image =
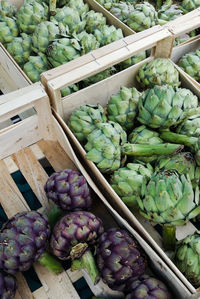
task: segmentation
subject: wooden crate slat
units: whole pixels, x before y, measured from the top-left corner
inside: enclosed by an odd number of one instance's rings
[[[4,161],[0,160],[0,191],[1,189],[0,196],[0,202],[5,212],[9,218],[13,216],[13,215],[17,213],[25,210],[29,210],[29,208],[27,204],[19,190],[16,185],[14,181],[9,173]]]
[[[0,132],[0,145],[1,143],[0,152],[0,159],[2,159],[8,157],[8,156],[24,147],[32,144],[34,139],[35,140],[37,141],[41,139],[40,132],[38,128],[38,121],[36,115],[35,115],[26,119],[19,123],[18,124],[17,126],[15,125],[8,127],[9,131],[8,135],[6,129]],[[26,137],[24,137],[24,130],[23,132],[24,124],[26,127]]]
[[[45,292],[43,287],[40,288],[33,292],[33,298],[36,299],[49,299],[49,298]]]
[[[76,282],[78,280],[82,277],[83,277],[83,275],[81,271],[82,270],[79,270],[71,271],[71,269],[69,269],[66,271],[72,283]]]
[[[66,293],[69,299],[78,299],[80,298],[69,278],[66,272],[62,272],[62,273],[58,275],[54,275],[50,272],[44,267],[38,263],[35,263],[35,267],[37,270],[37,274],[39,278],[43,285],[44,289],[46,293],[49,297],[51,299],[66,299]]]
[[[18,291],[17,298],[14,299],[26,299],[33,298],[32,294],[26,281],[22,273],[20,273],[20,272],[16,274],[18,284],[17,293]]]
[[[73,169],[75,170],[76,168],[74,164],[69,158],[67,155],[61,147],[58,142],[48,141],[40,140],[38,143],[39,146],[44,153],[50,164],[51,164],[55,171],[56,171],[67,168]]]
[[[48,210],[50,209],[49,203],[44,190],[44,185],[46,182],[48,178],[48,176],[34,155],[30,148],[29,149],[28,147],[23,149],[12,155],[14,161],[19,168],[25,178],[38,199],[42,205],[43,206]]]

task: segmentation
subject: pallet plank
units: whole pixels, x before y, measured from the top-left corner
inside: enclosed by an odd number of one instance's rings
[[[14,299],[29,299],[33,298],[32,294],[24,277],[22,273],[21,274],[20,272],[16,274],[18,285],[17,291],[18,295],[17,293],[17,298]]]
[[[25,178],[38,199],[42,205],[43,206],[48,210],[50,209],[49,203],[44,190],[44,185],[46,182],[48,178],[48,176],[34,155],[30,148],[29,149],[28,147],[23,149],[12,155],[12,157],[14,161],[19,168]]]
[[[0,160],[0,191],[1,189],[0,196],[0,202],[4,210],[8,217],[12,217],[13,215],[17,213],[25,210],[29,210],[29,208],[23,197],[9,173],[5,163],[3,162],[5,161]]]
[[[76,168],[74,164],[69,158],[62,148],[61,147],[58,142],[48,141],[41,140],[37,143],[41,149],[44,153],[50,164],[51,164],[55,171],[57,171],[63,169],[68,168],[76,170]]]

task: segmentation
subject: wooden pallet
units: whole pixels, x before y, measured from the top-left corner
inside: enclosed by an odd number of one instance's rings
[[[109,53],[103,54],[95,59],[87,62],[84,61],[80,62],[80,67],[76,66],[69,70],[69,68],[59,76],[43,82],[47,84],[48,91],[55,114],[57,118],[67,134],[74,148],[83,160],[91,175],[101,190],[109,199],[115,209],[131,223],[161,256],[165,261],[184,283],[192,293],[197,293],[195,289],[178,269],[164,251],[162,245],[162,240],[160,235],[150,223],[138,214],[134,216],[111,187],[104,177],[93,163],[85,158],[85,152],[66,124],[69,117],[74,110],[82,105],[89,104],[100,104],[105,107],[111,95],[118,92],[121,86],[134,87],[139,87],[136,78],[136,74],[143,63],[150,61],[155,57],[167,57],[171,53],[174,36],[170,35],[168,30],[164,29],[148,36],[140,39],[140,35],[136,34],[128,38],[132,41],[126,46]],[[154,56],[150,57],[143,61],[113,76],[95,84],[82,91],[81,90],[64,98],[59,97],[60,89],[79,81],[102,70],[131,56],[141,50],[152,46],[156,46],[153,52]],[[183,87],[191,89],[200,98],[200,90],[178,67]],[[186,234],[194,232],[196,229],[190,222],[187,226],[177,228],[177,239],[182,239]]]

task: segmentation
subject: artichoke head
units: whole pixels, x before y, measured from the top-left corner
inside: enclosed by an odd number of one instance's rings
[[[63,64],[80,56],[80,52],[81,48],[79,42],[74,38],[71,39],[67,38],[62,38],[60,39],[55,40],[51,43],[50,43],[46,50],[47,57],[49,61],[53,67],[56,67]]]
[[[96,127],[95,125],[99,122],[106,122],[106,118],[103,107],[100,105],[84,105],[86,106],[82,106],[78,109],[73,112],[68,121],[69,128],[70,128],[77,138],[82,144],[86,142],[87,141],[87,137]]]
[[[7,17],[5,16],[1,16],[0,14],[0,42],[5,45],[10,42],[16,37],[17,37],[19,33],[18,28],[16,22],[14,18]]]
[[[1,0],[0,3],[0,15],[2,16],[6,16],[11,18],[14,17],[17,11],[17,10],[16,6],[11,3],[7,0]]]
[[[146,88],[152,87],[156,85],[161,85],[166,84],[170,85],[174,87],[178,86],[182,83],[179,80],[179,74],[178,70],[174,67],[173,63],[168,59],[164,58],[157,58],[149,62],[144,63],[142,67],[139,69],[139,73],[136,77],[138,82],[140,83],[141,87]]]
[[[123,33],[121,29],[122,28],[118,28],[118,29],[114,26],[104,25],[103,27],[94,31],[94,34],[97,40],[99,41],[100,45],[100,46],[104,46],[111,43],[115,41],[123,38]]]
[[[96,29],[96,28],[101,29],[105,24],[106,26],[106,19],[103,15],[102,13],[96,12],[92,10],[91,10],[84,16],[84,20],[86,21],[86,26],[85,28],[88,33],[94,33]]]
[[[142,193],[142,197],[138,199],[137,198],[140,209],[141,214],[146,218],[155,223],[161,224],[178,225],[182,225],[191,219],[195,217],[200,213],[199,198],[199,191],[198,186],[193,190],[192,184],[190,179],[188,175],[180,174],[173,170],[167,170],[161,172],[155,173],[147,185],[143,184]]]
[[[197,113],[198,111],[197,107],[198,105],[198,100],[197,96],[193,94],[190,90],[183,88],[177,88],[175,91],[172,86],[166,85],[160,86],[158,85],[151,89],[148,89],[143,92],[139,99],[138,106],[139,111],[138,120],[141,123],[147,125],[152,128],[168,128],[172,126],[177,125],[189,116]]]
[[[27,62],[31,54],[32,50],[32,40],[30,36],[25,33],[21,33],[21,37],[15,37],[11,42],[7,44],[7,49],[8,51],[18,64],[22,66]]]
[[[182,56],[178,62],[178,66],[184,71],[197,81],[200,82],[200,50],[196,50],[195,52],[191,52],[186,54]]]
[[[24,68],[23,68],[26,74],[33,83],[36,82],[40,81],[40,75],[41,73],[46,71],[50,69],[49,68],[48,62],[46,57],[43,53],[39,53],[39,55],[37,56],[30,56],[28,61],[24,66]]]
[[[117,122],[121,125],[124,130],[132,129],[134,125],[134,120],[136,116],[138,109],[138,100],[140,95],[140,91],[139,93],[136,88],[133,88],[121,87],[120,92],[110,97],[107,107],[108,117],[109,120]]]
[[[146,167],[141,164],[135,163],[129,163],[124,167],[120,168],[114,172],[112,176],[111,175],[110,183],[112,187],[122,200],[129,208],[134,209],[134,210],[138,208],[137,199],[141,195],[141,191],[142,185],[145,180],[146,184],[147,182],[151,177],[153,173],[153,169],[151,165],[147,163]]]
[[[23,5],[21,6],[16,15],[17,21],[17,25],[18,25],[21,32],[24,32],[28,34],[32,34],[35,30],[37,25],[44,21],[48,20],[48,6],[44,3],[40,3],[36,1],[28,2],[25,1]]]
[[[177,242],[174,261],[176,265],[179,269],[184,275],[196,288],[199,287],[200,283],[200,257],[199,259],[200,253],[200,231],[196,231],[193,235],[189,235],[181,241]]]
[[[84,146],[87,152],[86,157],[87,159],[94,162],[102,173],[111,173],[120,168],[122,159],[121,154],[121,146],[125,143],[127,138],[126,133],[119,124],[111,121],[105,123],[100,122],[96,124],[96,129],[91,132],[87,137],[88,143]]]

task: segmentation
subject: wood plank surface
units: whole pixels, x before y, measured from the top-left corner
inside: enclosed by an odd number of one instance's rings
[[[67,168],[73,169],[77,169],[76,168],[74,164],[69,158],[65,152],[60,146],[58,142],[48,141],[40,140],[38,143],[39,146],[44,153],[50,164],[51,164],[55,171],[56,171]]]
[[[29,147],[23,149],[12,155],[12,157],[14,161],[19,168],[25,178],[30,186],[32,190],[44,208],[45,207],[48,211],[50,207],[48,199],[47,200],[46,194],[44,190],[44,186],[48,178],[47,174],[41,165],[38,161],[33,153]]]

